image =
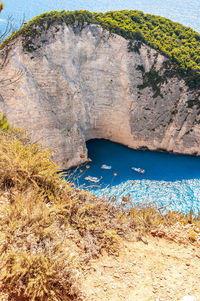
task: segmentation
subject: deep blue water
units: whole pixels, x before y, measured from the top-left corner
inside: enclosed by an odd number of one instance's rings
[[[93,193],[99,196],[103,195],[107,197],[117,195],[119,202],[123,196],[129,196],[133,203],[153,203],[158,206],[162,206],[169,205],[168,209],[178,210],[187,213],[192,207],[196,214],[200,208],[200,157],[145,151],[136,151],[122,145],[101,139],[97,139],[87,142],[88,155],[92,162],[88,163],[89,169],[83,166],[76,172],[74,178],[77,184],[88,189]],[[98,184],[91,183],[84,178],[89,175],[95,177],[102,178]],[[131,169],[131,167],[139,167],[146,170],[144,174],[139,173]],[[103,164],[112,166],[111,170],[100,169]],[[80,169],[83,171],[80,174]]]
[[[84,9],[92,11],[101,11],[103,12],[111,10],[134,9],[141,10],[145,12],[145,13],[149,13],[163,16],[187,26],[191,27],[196,30],[200,32],[200,0],[167,0],[163,1],[159,0],[94,0],[96,1],[88,0],[36,0],[4,0],[5,7],[1,15],[0,20],[0,27],[2,27],[4,22],[8,15],[13,15],[16,25],[22,19],[24,14],[27,21],[37,15],[47,11],[56,10],[79,10]]]

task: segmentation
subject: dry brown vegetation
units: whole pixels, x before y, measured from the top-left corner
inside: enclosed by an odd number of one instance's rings
[[[89,192],[77,189],[73,184],[63,179],[58,168],[51,158],[51,153],[38,145],[30,143],[23,131],[5,126],[6,119],[1,118],[2,122],[0,133],[0,272],[0,291],[7,293],[14,300],[50,301],[83,299],[79,284],[84,268],[92,258],[98,258],[104,249],[111,254],[117,254],[121,238],[127,238],[135,237],[139,239],[146,233],[151,233],[155,236],[163,236],[174,239],[168,235],[170,227],[178,224],[182,227],[189,225],[186,242],[198,243],[200,221],[191,213],[187,216],[174,212],[162,214],[155,208],[135,208],[127,209],[128,199],[123,199],[122,205],[116,205],[114,198],[109,202],[94,197]]]

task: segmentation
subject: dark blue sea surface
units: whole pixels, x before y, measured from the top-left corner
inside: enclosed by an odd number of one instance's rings
[[[125,196],[129,196],[133,204],[144,203],[152,203],[158,206],[169,206],[166,208],[186,212],[190,212],[191,206],[196,214],[200,208],[200,157],[172,154],[162,152],[140,151],[133,150],[125,146],[102,139],[91,140],[87,143],[88,155],[92,161],[86,165],[79,168],[73,177],[76,181],[77,185],[87,189],[98,196],[107,196],[105,197],[117,196],[119,201]],[[101,181],[98,183],[93,183],[84,179],[88,176],[97,177]],[[144,174],[134,171],[131,167],[141,168],[145,170]],[[109,170],[100,168],[104,164],[113,167]]]
[[[27,21],[39,14],[49,11],[56,10],[87,10],[99,12],[105,12],[110,10],[135,9],[143,11],[146,13],[154,14],[162,16],[183,24],[192,28],[200,32],[200,0],[194,0],[191,1],[187,0],[166,0],[164,1],[156,0],[94,0],[96,1],[89,0],[36,0],[4,0],[5,6],[0,18],[0,29],[3,25],[8,15],[13,15],[17,26],[24,15],[26,21]]]

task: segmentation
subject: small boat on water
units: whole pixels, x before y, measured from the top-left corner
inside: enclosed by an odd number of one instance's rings
[[[145,170],[140,168],[132,167],[133,170],[140,173],[144,174],[145,172]]]
[[[107,169],[108,170],[112,169],[112,166],[109,166],[105,164],[104,164],[100,167],[103,169]]]
[[[90,176],[86,176],[85,179],[86,180],[91,182],[98,183],[101,179],[103,177],[99,178]]]

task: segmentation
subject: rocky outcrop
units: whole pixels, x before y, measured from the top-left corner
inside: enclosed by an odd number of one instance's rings
[[[31,136],[32,141],[40,142],[46,147],[58,149],[54,156],[62,168],[66,168],[84,161],[87,156],[86,141],[95,138],[105,138],[128,146],[135,149],[144,148],[189,154],[195,154],[200,155],[200,118],[199,113],[200,109],[198,91],[193,91],[188,88],[184,81],[173,73],[167,58],[149,47],[136,41],[131,43],[120,36],[111,34],[98,25],[92,24],[81,29],[77,27],[63,26],[42,34],[35,39],[36,50],[30,53],[22,49],[22,38],[18,38],[8,55],[9,60],[0,76],[1,86],[0,110],[6,114],[12,124],[25,128]],[[20,70],[20,76],[14,81],[15,75]],[[6,78],[6,83],[1,81]],[[42,48],[36,46],[42,44]]]

